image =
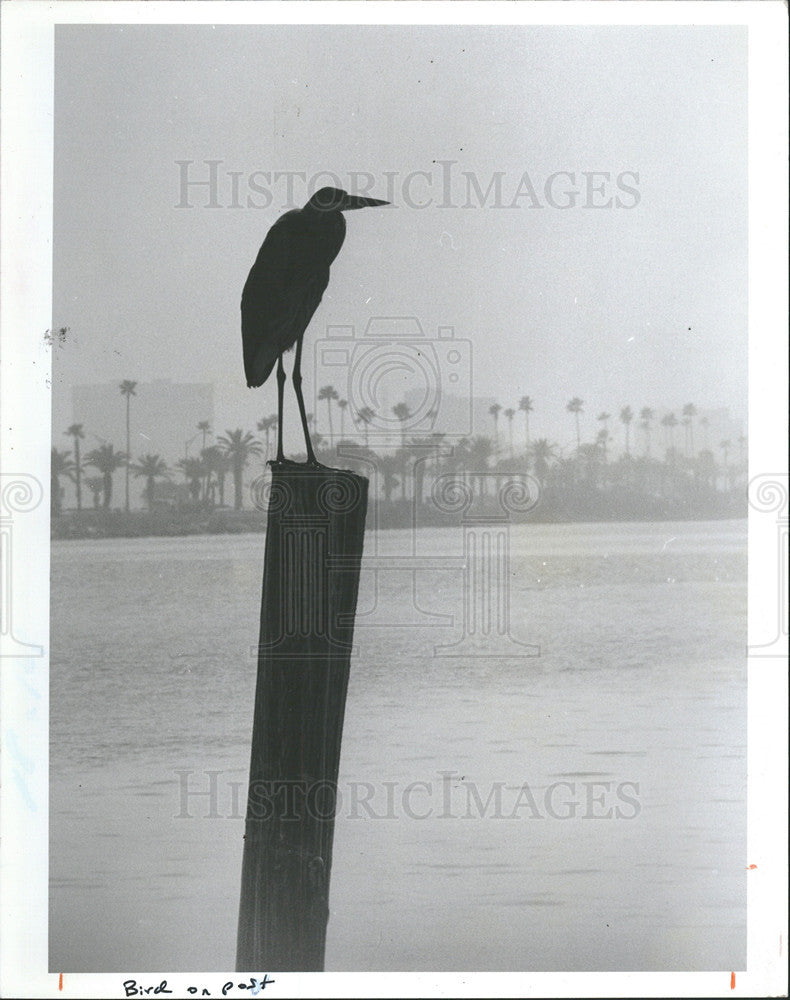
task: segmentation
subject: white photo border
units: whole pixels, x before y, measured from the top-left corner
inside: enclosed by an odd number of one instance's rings
[[[166,978],[174,996],[189,996],[188,985],[206,986],[214,997],[235,973],[169,974],[165,971],[59,976],[48,971],[49,485],[51,353],[45,337],[52,320],[52,269],[54,28],[56,24],[301,24],[745,25],[749,32],[749,480],[764,475],[784,489],[784,512],[749,509],[749,643],[762,644],[760,610],[787,593],[787,560],[781,565],[782,546],[787,544],[787,78],[787,12],[782,2],[718,2],[714,0],[660,2],[467,2],[326,0],[322,2],[125,2],[7,2],[2,5],[2,301],[1,430],[3,492],[10,490],[21,514],[13,519],[13,559],[5,546],[2,582],[12,597],[14,619],[3,621],[2,693],[3,697],[2,932],[0,936],[0,995],[19,997],[120,997],[127,977],[155,984]],[[542,997],[765,996],[784,992],[787,966],[787,635],[781,629],[772,653],[753,651],[748,671],[748,960],[746,969],[656,973],[339,973],[278,975],[272,994],[283,996],[485,996]],[[20,655],[15,639],[39,645],[42,655]],[[29,476],[44,486],[38,501]]]

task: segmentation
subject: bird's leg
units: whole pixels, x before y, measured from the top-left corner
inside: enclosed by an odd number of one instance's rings
[[[312,447],[307,420],[304,401],[301,386],[302,381],[301,372],[301,357],[303,337],[299,337],[297,341],[292,378],[296,395],[305,439],[307,455],[307,464],[317,466],[318,464]]]
[[[276,462],[281,464],[284,460],[283,443],[283,408],[284,388],[286,376],[281,353],[278,359],[277,375],[278,399],[277,451]]]

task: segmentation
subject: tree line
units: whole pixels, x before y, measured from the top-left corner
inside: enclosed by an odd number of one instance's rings
[[[379,453],[370,447],[369,436],[377,416],[369,407],[353,411],[332,385],[321,386],[317,399],[326,403],[327,437],[314,430],[314,414],[307,414],[317,459],[327,465],[338,461],[367,475],[374,469],[383,502],[425,501],[426,481],[441,473],[466,471],[528,473],[538,480],[546,496],[559,500],[562,494],[621,491],[669,496],[696,491],[730,493],[745,469],[745,438],[718,442],[719,463],[709,442],[709,421],[689,402],[679,416],[669,412],[657,420],[656,411],[645,406],[637,414],[629,405],[622,408],[616,418],[623,427],[624,449],[615,460],[612,455],[610,425],[616,420],[608,411],[597,414],[597,431],[592,441],[583,441],[581,423],[585,402],[577,396],[568,401],[566,410],[572,419],[576,445],[570,454],[546,438],[530,438],[530,415],[535,411],[533,398],[523,395],[516,406],[491,405],[492,433],[453,440],[438,432],[408,436],[408,423],[412,415],[406,402],[397,403],[391,411],[402,427],[399,446]],[[245,473],[256,459],[265,467],[276,440],[278,417],[273,413],[257,422],[259,436],[242,428],[230,429],[215,438],[207,420],[194,425],[203,439],[199,457],[186,456],[171,466],[160,454],[130,455],[131,402],[138,383],[126,379],[118,385],[126,416],[126,447],[124,451],[107,442],[83,454],[84,426],[74,422],[63,433],[72,439],[72,449],[51,448],[52,514],[62,514],[63,479],[75,483],[77,512],[87,507],[112,509],[115,473],[124,470],[124,511],[130,511],[130,479],[145,481],[143,493],[149,510],[155,508],[157,484],[182,476],[191,506],[211,509],[225,506],[227,479],[233,483],[233,508],[243,510]],[[514,420],[520,413],[523,427],[516,441]],[[501,418],[505,420],[506,440],[501,441]],[[86,505],[84,490],[91,495]]]

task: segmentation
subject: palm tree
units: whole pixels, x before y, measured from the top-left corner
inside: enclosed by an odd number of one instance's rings
[[[706,488],[715,490],[717,469],[713,452],[703,447],[696,457],[695,466],[695,476]]]
[[[700,425],[703,429],[703,446],[704,450],[709,450],[708,439],[708,435],[709,421],[708,417],[704,416],[700,419]]]
[[[665,449],[669,450],[669,420],[670,414],[665,414],[660,421],[661,426],[664,428],[664,443]]]
[[[375,416],[374,412],[370,407],[364,406],[357,413],[357,419],[363,426],[363,431],[365,443],[365,447],[369,448],[368,431],[368,425],[371,423]]]
[[[80,440],[84,439],[83,424],[75,423],[68,427],[64,433],[72,437],[74,441],[74,465],[76,490],[77,510],[79,514],[82,508],[81,483],[81,474],[82,470],[80,452]]]
[[[443,468],[447,473],[465,472],[468,466],[468,439],[464,438],[450,446],[449,453],[443,457]]]
[[[385,501],[390,502],[392,497],[393,490],[397,487],[399,481],[396,474],[400,467],[400,459],[394,455],[386,454],[379,457],[377,465],[381,475],[381,484]]]
[[[524,396],[520,398],[519,406],[519,410],[525,413],[525,432],[526,450],[528,453],[530,447],[529,424],[529,413],[533,411],[533,402],[530,396]]]
[[[609,439],[608,426],[608,422],[611,418],[610,414],[606,412],[603,412],[598,415],[597,420],[603,423],[603,427],[601,431],[599,431],[597,438],[597,444],[601,447],[603,454],[603,460],[606,464],[607,456],[607,448]]]
[[[122,396],[126,398],[126,457],[127,465],[125,475],[125,509],[128,514],[130,508],[129,499],[129,469],[128,462],[130,454],[130,401],[132,396],[136,395],[135,389],[137,385],[137,381],[123,380],[120,384],[119,388]]]
[[[578,454],[577,463],[584,469],[586,474],[585,478],[591,487],[596,488],[599,480],[600,470],[601,450],[597,441],[594,443],[582,445]],[[605,432],[599,432],[599,435]]]
[[[504,410],[504,414],[508,421],[509,443],[509,455],[511,459],[514,457],[513,438],[513,420],[516,411],[512,408],[508,408]]]
[[[250,457],[261,453],[262,445],[251,433],[238,428],[232,431],[227,429],[224,436],[218,439],[218,444],[230,461],[234,482],[234,509],[238,511],[242,509],[243,471]]]
[[[488,470],[489,460],[495,453],[494,446],[490,438],[482,436],[477,436],[470,441],[469,452],[469,459],[471,470],[479,472],[485,472]],[[480,496],[483,496],[487,491],[487,476],[481,476],[478,480],[480,487]]]
[[[177,462],[177,467],[180,468],[189,484],[189,489],[191,496],[193,502],[197,504],[200,500],[201,482],[206,472],[205,466],[201,459],[192,457],[187,457]]]
[[[405,421],[408,420],[411,415],[408,407],[405,402],[400,402],[393,407],[392,412],[401,423],[401,443],[402,447],[405,447]]]
[[[166,462],[157,454],[147,454],[140,457],[137,462],[132,468],[137,478],[146,478],[145,494],[150,512],[153,508],[154,492],[156,479],[168,477],[168,468]]]
[[[730,489],[730,474],[728,462],[729,451],[731,447],[731,441],[728,439],[720,442],[720,447],[723,453],[724,475],[726,489]]]
[[[405,444],[395,451],[395,457],[398,463],[398,468],[400,476],[401,494],[401,499],[405,501],[407,486],[409,482],[410,464],[410,453]]]
[[[651,450],[651,423],[655,415],[654,410],[648,407],[643,407],[640,412],[641,426],[645,434],[645,457],[649,459]]]
[[[224,484],[226,475],[230,470],[231,464],[227,456],[218,445],[212,445],[200,455],[207,473],[207,485],[211,500],[213,504],[213,485],[211,481],[212,474],[216,477],[220,506],[224,506]]]
[[[54,517],[62,513],[62,488],[60,484],[60,476],[64,476],[73,481],[75,465],[70,456],[70,451],[58,451],[54,446],[51,450],[51,512]]]
[[[624,406],[620,412],[620,421],[624,424],[626,433],[625,444],[625,450],[626,456],[630,458],[630,425],[633,419],[634,415],[633,411],[630,406]]]
[[[492,417],[494,422],[494,454],[499,453],[498,424],[498,417],[502,409],[501,405],[496,402],[489,407],[489,413]]]
[[[687,428],[688,452],[689,456],[693,458],[694,454],[693,427],[693,418],[697,415],[698,411],[693,403],[689,403],[683,407],[682,414],[688,420]]]
[[[331,402],[339,398],[338,394],[335,388],[330,385],[325,385],[319,391],[318,396],[318,400],[326,400],[329,425],[329,435],[330,449],[332,446],[333,436],[331,406]]]
[[[210,432],[210,421],[201,421],[197,424],[197,428],[202,434],[202,450],[206,450],[206,441],[207,437]]]
[[[268,461],[270,450],[270,436],[277,426],[278,420],[277,414],[272,414],[261,419],[257,424],[257,429],[265,434],[265,454],[264,461]]]
[[[604,465],[606,465],[607,459],[607,449],[609,437],[606,428],[601,428],[598,432],[594,447],[600,450]]]
[[[661,425],[666,428],[667,438],[665,442],[674,457],[674,430],[678,423],[676,416],[672,413],[667,413],[661,420]]]
[[[424,451],[426,441],[423,433],[418,437],[411,438],[407,445],[414,460],[411,465],[411,471],[413,475],[413,494],[415,503],[422,504],[424,499],[424,486],[426,474],[430,460],[430,454]]]
[[[431,442],[435,449],[433,465],[434,465],[434,475],[438,476],[440,472],[441,462],[441,450],[443,442],[446,436],[445,432],[437,432],[435,431],[431,433],[430,438]]]
[[[344,428],[345,412],[348,406],[348,401],[345,399],[339,399],[337,404],[340,410],[340,440],[344,440]]]
[[[544,482],[549,470],[549,464],[556,454],[556,446],[552,444],[545,438],[540,438],[533,443],[531,450],[535,472],[541,483]]]
[[[209,421],[200,421],[197,425],[198,431],[202,433],[201,457],[206,450],[206,440],[210,432],[210,425]],[[204,485],[204,495],[207,495],[208,491],[208,481],[210,474],[206,469],[206,477]]]
[[[113,483],[112,478],[115,471],[126,464],[128,470],[128,462],[126,452],[115,452],[113,444],[103,444],[98,448],[91,451],[86,457],[87,462],[96,468],[103,478],[103,507],[109,510],[111,503]]]
[[[89,477],[85,480],[85,484],[92,493],[93,503],[93,508],[98,509],[100,505],[102,492],[103,492],[103,479],[100,475],[95,477]]]
[[[580,447],[580,433],[579,416],[583,411],[584,401],[578,397],[575,397],[569,401],[566,407],[567,412],[574,414],[575,420],[577,443],[577,451]]]
[[[204,477],[203,486],[202,499],[204,503],[213,505],[214,487],[212,476],[214,472],[214,458],[218,452],[217,446],[212,446],[201,450],[200,459]]]

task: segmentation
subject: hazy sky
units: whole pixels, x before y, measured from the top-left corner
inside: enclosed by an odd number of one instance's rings
[[[275,387],[247,390],[241,364],[239,301],[244,280],[267,229],[286,206],[289,182],[278,173],[333,171],[347,188],[350,170],[373,174],[372,195],[394,194],[395,208],[349,213],[347,241],[333,267],[329,288],[308,332],[307,358],[328,324],[365,326],[370,316],[417,316],[429,336],[444,325],[472,342],[473,392],[515,407],[524,393],[535,399],[534,431],[562,440],[574,437],[565,403],[582,396],[592,439],[600,410],[729,406],[734,416],[745,417],[747,344],[746,147],[746,29],[691,27],[336,27],[66,26],[56,30],[55,143],[55,325],[69,325],[73,334],[54,360],[56,423],[71,419],[70,385],[77,383],[164,378],[217,383],[217,423],[242,427],[275,408]],[[207,188],[191,188],[183,209],[178,161],[192,161],[189,179],[207,179],[206,159],[218,160],[218,208],[207,208]],[[467,202],[465,171],[485,190],[499,171],[502,207]],[[439,207],[448,200],[440,161],[453,161],[450,207]],[[299,204],[311,193],[298,177],[292,191]],[[611,174],[589,180],[600,192],[587,193],[585,171]],[[553,182],[553,208],[544,190],[547,179],[564,170]],[[588,207],[619,196],[622,207]],[[309,359],[306,390],[313,391]]]

